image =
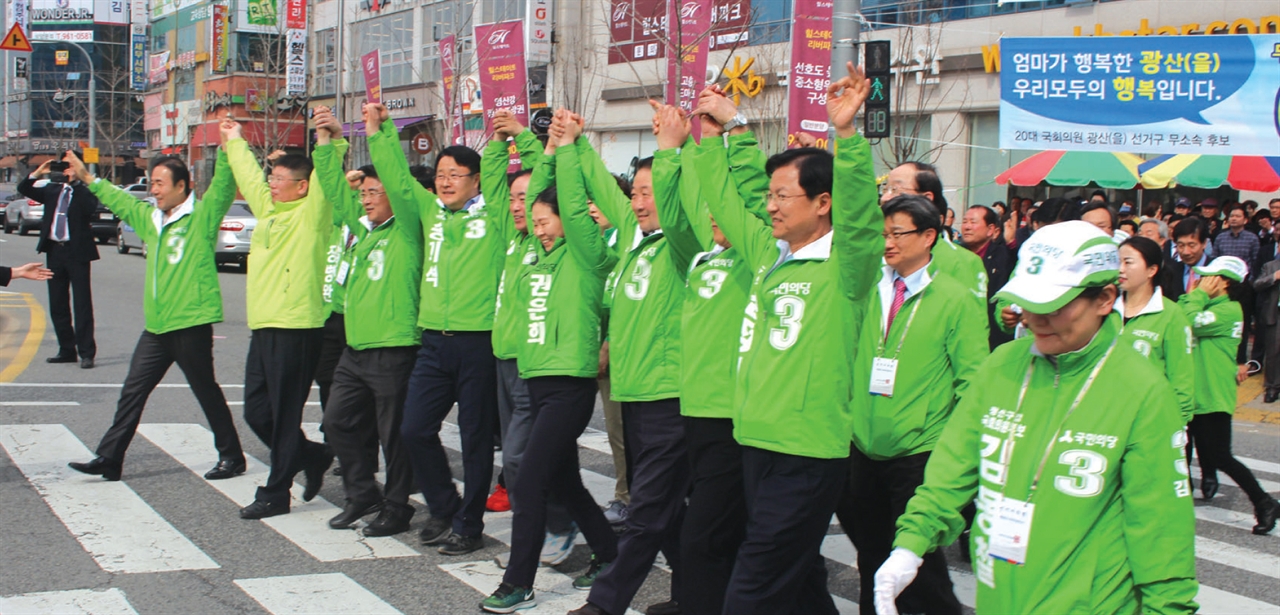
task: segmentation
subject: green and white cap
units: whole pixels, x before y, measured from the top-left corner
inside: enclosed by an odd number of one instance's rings
[[[1194,272],[1202,276],[1219,276],[1231,279],[1237,282],[1243,282],[1248,274],[1248,266],[1242,259],[1232,256],[1219,256],[1207,265],[1203,267],[1193,267]]]
[[[1045,227],[1033,234],[1019,250],[1019,260],[1010,280],[994,297],[1008,301],[1031,313],[1042,314],[1056,311],[1074,299],[1086,288],[1116,283],[1119,273],[1118,247],[1114,241],[1095,226],[1082,221],[1071,221]]]

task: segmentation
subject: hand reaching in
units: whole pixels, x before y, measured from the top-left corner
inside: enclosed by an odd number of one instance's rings
[[[847,76],[831,83],[828,88],[827,105],[830,122],[834,127],[838,138],[847,138],[857,133],[854,123],[855,117],[870,93],[870,80],[865,77],[865,73],[861,67],[855,67],[851,61],[846,64]]]

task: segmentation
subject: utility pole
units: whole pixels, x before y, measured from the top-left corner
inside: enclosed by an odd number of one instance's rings
[[[336,32],[335,85],[335,108],[331,111],[341,126],[343,111],[343,70],[345,63],[344,58],[345,16],[345,0],[338,0],[337,7],[338,15]]]
[[[861,63],[857,52],[863,18],[861,14],[861,0],[834,0],[833,6],[831,76],[833,81],[844,76],[846,62],[852,61],[856,66]]]
[[[68,41],[53,41],[31,40],[31,44],[49,44],[53,45],[64,44],[69,45],[79,50],[84,56],[89,66],[89,84],[88,88],[89,104],[89,112],[88,127],[89,131],[88,144],[89,148],[96,148],[97,117],[96,98],[96,73],[92,57],[79,43]],[[87,165],[90,172],[96,175],[97,171],[97,163]]]

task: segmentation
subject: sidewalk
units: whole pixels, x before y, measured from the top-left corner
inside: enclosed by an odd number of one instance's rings
[[[1264,386],[1262,374],[1255,374],[1239,385],[1237,395],[1237,407],[1233,420],[1280,425],[1280,401],[1273,403],[1263,403]]]

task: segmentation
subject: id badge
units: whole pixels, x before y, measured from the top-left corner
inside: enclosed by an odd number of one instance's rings
[[[344,285],[351,265],[346,261],[340,262],[338,271],[336,275],[336,281],[339,286]]]
[[[996,508],[996,512],[989,534],[990,540],[988,553],[992,558],[1016,565],[1025,565],[1028,542],[1034,510],[1034,504],[1004,497]]]
[[[878,396],[892,397],[896,378],[896,370],[899,362],[895,359],[875,357],[873,362],[870,385],[870,394]]]

